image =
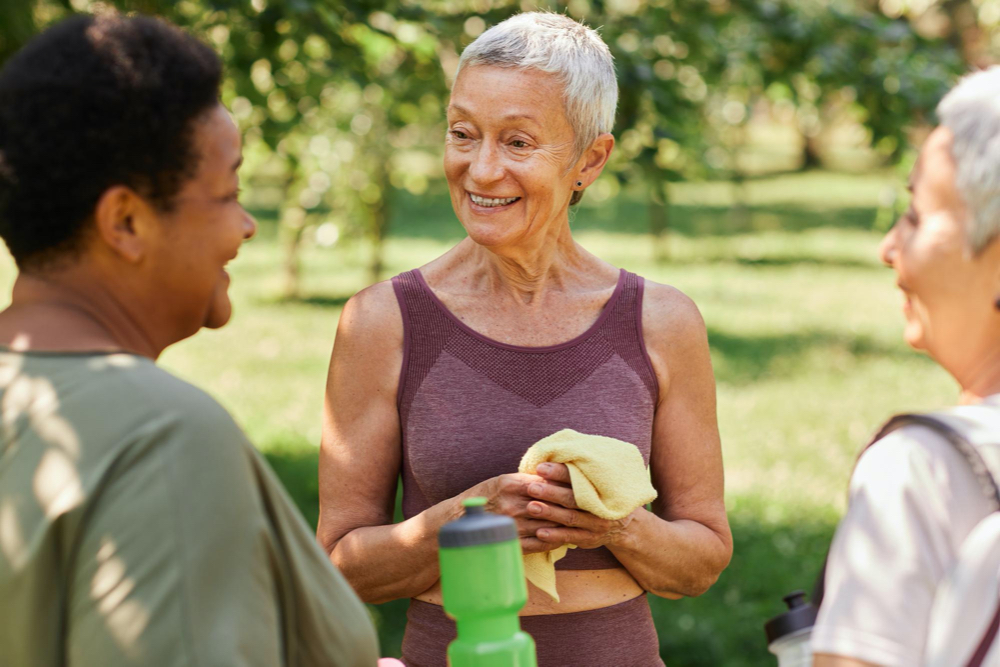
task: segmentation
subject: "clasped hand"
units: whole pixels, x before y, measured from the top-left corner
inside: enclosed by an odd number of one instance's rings
[[[488,511],[509,516],[516,521],[524,554],[548,551],[567,544],[587,549],[596,548],[612,544],[631,522],[634,512],[623,519],[614,521],[602,519],[577,507],[567,466],[559,463],[543,463],[538,466],[537,476],[518,473],[501,475],[484,482],[477,495],[486,495]]]

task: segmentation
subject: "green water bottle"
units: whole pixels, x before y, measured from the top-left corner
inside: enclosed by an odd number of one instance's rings
[[[515,523],[510,517],[490,513],[485,510],[486,498],[478,497],[464,500],[465,515],[443,526],[439,533],[439,554],[442,592],[445,611],[457,623],[457,639],[449,644],[447,654],[449,667],[537,667],[533,637],[520,629],[518,612],[527,601],[527,588],[523,568],[522,554]]]

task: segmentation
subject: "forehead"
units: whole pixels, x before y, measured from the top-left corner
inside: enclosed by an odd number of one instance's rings
[[[935,129],[928,137],[924,144],[910,177],[910,186],[914,194],[915,203],[940,208],[960,208],[962,204],[955,183],[957,169],[952,152],[953,135],[948,128],[942,126]]]
[[[223,105],[219,104],[209,111],[197,122],[194,133],[194,145],[200,157],[199,171],[204,173],[206,171],[231,170],[240,157],[242,149],[240,133]]]
[[[468,116],[479,122],[498,122],[506,120],[524,120],[542,125],[555,124],[569,125],[565,115],[563,96],[563,87],[556,75],[538,70],[477,65],[463,69],[454,83],[448,109],[449,117]]]

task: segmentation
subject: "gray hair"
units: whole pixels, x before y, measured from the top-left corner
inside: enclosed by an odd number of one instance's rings
[[[938,103],[937,114],[941,124],[953,133],[951,152],[956,164],[956,187],[968,209],[967,232],[968,243],[973,253],[978,253],[1000,234],[1000,66],[995,66],[966,76]]]
[[[564,100],[567,118],[574,131],[576,155],[581,156],[600,134],[612,132],[618,96],[618,87],[611,53],[596,31],[564,15],[553,13],[531,12],[518,14],[490,28],[465,48],[459,61],[456,77],[465,66],[484,65],[538,70],[556,75],[564,87]]]

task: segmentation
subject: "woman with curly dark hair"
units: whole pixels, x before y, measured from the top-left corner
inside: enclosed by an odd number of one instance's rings
[[[10,307],[0,314],[0,661],[5,665],[375,665],[376,636],[363,606],[323,554],[274,475],[224,409],[204,393],[159,369],[153,362],[166,347],[206,327],[221,327],[231,316],[226,266],[257,227],[238,200],[242,140],[218,97],[222,66],[212,50],[174,27],[152,18],[75,16],[34,39],[0,71],[0,232],[19,268]]]

